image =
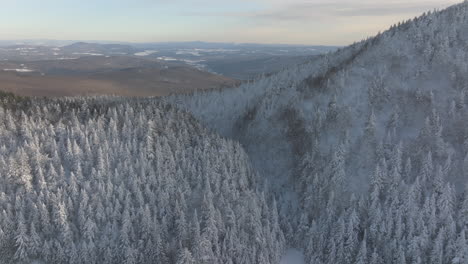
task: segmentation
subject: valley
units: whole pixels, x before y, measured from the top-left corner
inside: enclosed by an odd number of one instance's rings
[[[101,95],[136,96],[160,96],[175,93],[188,93],[198,90],[233,87],[246,80],[258,78],[262,74],[276,72],[289,65],[305,62],[313,57],[300,57],[296,54],[319,54],[333,49],[333,47],[318,47],[314,49],[307,47],[273,47],[257,45],[246,45],[195,43],[140,44],[135,46],[119,44],[102,44],[79,42],[60,47],[54,46],[17,45],[0,47],[0,89],[26,96],[56,96]]]
[[[393,25],[387,30],[344,47],[188,42],[127,44],[69,43],[59,49],[49,46],[49,53],[27,46],[9,48],[18,52],[0,62],[0,89],[14,93],[0,93],[0,263],[53,263],[290,264],[463,264],[468,263],[468,83],[468,0],[441,10],[435,10]],[[47,56],[71,56],[62,60]]]
[[[0,62],[0,67],[11,70],[0,72],[0,89],[25,96],[62,96],[107,95],[130,96],[159,96],[174,93],[186,93],[201,89],[211,89],[235,86],[239,81],[230,78],[217,75],[179,64],[160,63],[156,61],[135,58],[119,57],[83,57],[78,59],[68,60],[60,60],[24,62]]]

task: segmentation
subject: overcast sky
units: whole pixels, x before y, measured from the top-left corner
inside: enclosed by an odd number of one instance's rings
[[[0,0],[0,39],[32,39],[41,38],[67,40],[106,40],[144,42],[163,41],[195,41],[273,43],[332,45],[345,45],[384,30],[396,22],[416,16],[428,10],[438,9],[460,2],[460,0],[295,0],[176,0]]]

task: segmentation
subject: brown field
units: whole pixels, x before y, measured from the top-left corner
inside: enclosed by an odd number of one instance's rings
[[[93,58],[89,57],[76,60],[30,62],[25,65],[13,62],[0,62],[0,90],[6,91],[25,96],[63,96],[96,95],[143,96],[160,96],[175,93],[184,93],[196,90],[233,86],[237,84],[236,80],[226,77],[202,71],[190,67],[177,65],[162,65],[149,61],[123,57],[105,58]],[[29,73],[6,72],[2,69],[15,69],[24,67],[36,71]]]

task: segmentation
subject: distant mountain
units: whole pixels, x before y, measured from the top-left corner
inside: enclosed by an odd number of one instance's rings
[[[280,44],[274,44],[252,43],[243,43],[221,42],[214,42],[192,41],[188,41],[186,42],[159,42],[137,43],[132,43],[131,45],[136,47],[143,48],[164,48],[168,47],[179,48],[183,49],[184,48],[212,49],[221,48],[227,48],[231,49],[242,48],[311,48],[333,50],[339,47],[337,46],[311,45]]]
[[[0,46],[24,45],[43,46],[50,46],[54,47],[61,46],[69,45],[74,43],[77,41],[69,40],[60,40],[40,39],[20,39],[16,40],[0,40]]]
[[[118,41],[113,41],[91,40],[65,40],[43,39],[14,39],[12,40],[0,40],[0,46],[23,45],[41,46],[56,47],[61,47],[81,42],[88,43],[111,44],[115,44],[130,45],[132,44],[128,42]]]
[[[75,55],[127,55],[132,54],[137,51],[135,48],[129,45],[115,44],[102,44],[92,43],[78,42],[73,44],[62,47],[61,50],[64,52]]]

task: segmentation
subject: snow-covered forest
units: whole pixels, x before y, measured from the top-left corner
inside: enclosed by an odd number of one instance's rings
[[[237,89],[200,93],[187,96],[174,96],[169,100],[193,113],[202,123],[223,135],[238,140],[246,150],[254,166],[269,183],[269,189],[278,202],[287,245],[302,249],[307,263],[468,263],[468,247],[465,238],[468,221],[468,128],[468,103],[465,97],[468,90],[468,1],[442,11],[428,12],[419,17],[392,26],[389,30],[303,65],[287,69],[278,74],[243,85]]]
[[[468,92],[468,1],[441,11],[431,12],[394,26],[387,31],[309,62],[237,87],[162,98],[132,99],[112,98],[28,99],[5,96],[0,101],[0,255],[5,263],[200,263],[277,263],[289,248],[302,251],[306,264],[333,264],[468,263],[468,99],[464,97]]]
[[[0,108],[0,249],[1,263],[29,263],[34,260],[45,263],[277,263],[286,241],[280,228],[275,202],[269,200],[257,187],[257,176],[251,167],[247,156],[238,143],[220,138],[203,128],[189,115],[168,105],[149,100],[144,102],[100,99],[46,100],[17,100],[5,97]]]

